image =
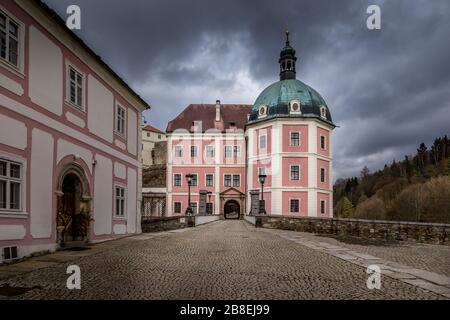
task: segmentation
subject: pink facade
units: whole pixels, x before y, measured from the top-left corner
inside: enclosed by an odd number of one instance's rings
[[[64,198],[65,173],[78,176],[82,191],[82,201],[78,194],[74,202],[81,201],[72,209],[79,211],[82,206],[96,219],[90,222],[88,240],[95,241],[114,238],[141,230],[137,223],[139,186],[137,177],[140,171],[139,124],[140,114],[147,105],[119,81],[115,74],[109,75],[116,80],[106,81],[92,65],[80,59],[67,44],[57,39],[35,19],[13,1],[2,1],[0,8],[10,20],[19,25],[20,61],[16,67],[0,60],[0,74],[6,78],[0,87],[0,127],[9,128],[8,132],[2,131],[0,139],[0,163],[7,166],[18,165],[21,171],[17,193],[19,204],[16,210],[10,202],[0,208],[0,246],[18,246],[19,257],[29,254],[36,250],[55,249],[58,241],[57,226],[57,213]],[[82,96],[82,108],[74,107],[69,101],[68,64],[83,75]],[[115,216],[115,185],[120,186],[133,195],[123,194],[127,203],[122,216]],[[96,127],[95,105],[91,105],[92,101],[102,103],[107,100],[112,102],[104,112],[112,121],[108,123],[101,119],[102,130]],[[115,108],[118,103],[125,112],[122,134],[115,132]],[[8,176],[0,177],[8,192],[12,192]],[[39,68],[41,63],[51,69],[48,74]],[[105,184],[100,196],[96,183]],[[55,25],[59,32],[68,32]],[[27,6],[37,9],[31,1]],[[55,82],[56,87],[44,88]],[[75,50],[84,51],[80,44]],[[91,88],[100,88],[99,93]],[[45,46],[39,46],[44,40]],[[58,85],[63,91],[58,91]],[[42,56],[42,60],[35,60]]]
[[[283,157],[282,162],[282,168],[283,186],[290,187],[308,187],[308,157]],[[295,180],[292,174],[292,167],[294,166],[299,168],[299,179]]]
[[[278,168],[272,168],[271,160],[270,158],[266,158],[266,159],[257,160],[253,162],[253,186],[260,186],[259,177],[259,173],[262,172],[267,175],[264,186],[267,187],[271,187],[272,185],[272,176],[277,173]]]
[[[302,191],[283,191],[282,194],[282,214],[284,215],[307,216],[308,216],[308,192]],[[299,202],[299,212],[295,212],[291,211],[291,200],[298,200]]]
[[[283,139],[282,144],[283,148],[283,152],[308,152],[309,148],[308,145],[309,141],[308,136],[308,125],[283,125]],[[292,135],[298,133],[299,139],[299,143],[295,145],[295,139],[293,142]]]
[[[325,193],[318,192],[317,195],[317,206],[318,210],[317,215],[319,217],[331,217],[330,208],[330,199],[331,199],[329,194]],[[322,211],[323,208],[323,213]]]
[[[330,149],[329,145],[330,137],[330,132],[318,126],[317,131],[317,152],[319,155],[326,156],[330,156]]]
[[[319,188],[325,189],[329,189],[333,186],[331,186],[330,177],[330,162],[325,160],[319,159],[317,161],[317,184]]]
[[[268,126],[263,128],[255,130],[253,145],[254,154],[262,156],[270,154],[272,151],[272,126]]]
[[[193,167],[181,166],[177,166],[173,168],[172,180],[173,190],[175,192],[188,192],[188,184],[186,178],[186,174],[193,174],[197,176],[197,186],[191,186],[191,192],[196,193],[201,190],[214,191],[215,185],[215,167]],[[207,186],[206,181],[206,175],[213,175],[213,186]],[[176,175],[180,175],[181,186],[177,186],[175,183]]]

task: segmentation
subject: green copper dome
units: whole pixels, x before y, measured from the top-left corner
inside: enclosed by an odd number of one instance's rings
[[[295,63],[297,59],[295,55],[295,50],[289,45],[289,33],[287,32],[287,39],[285,47],[282,49],[279,60],[280,66],[280,81],[273,83],[261,92],[254,104],[250,114],[248,123],[252,123],[262,121],[273,118],[285,117],[294,118],[317,118],[334,126],[327,104],[319,93],[311,87],[301,81],[296,79]]]

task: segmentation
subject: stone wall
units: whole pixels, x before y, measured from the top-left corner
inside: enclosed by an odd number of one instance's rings
[[[166,164],[167,162],[167,142],[165,141],[159,141],[161,142],[156,142],[154,147],[152,151],[152,156],[153,164],[156,165]]]
[[[148,218],[142,219],[141,223],[142,231],[143,233],[147,233],[172,230],[195,226],[195,218],[191,216],[192,217],[188,217],[183,216],[179,217],[164,217]]]
[[[365,239],[392,241],[408,241],[420,243],[437,244],[442,244],[449,245],[450,224],[424,223],[388,221],[361,220],[353,219],[331,218],[297,217],[287,216],[255,216],[255,227],[272,228],[297,231],[328,235],[357,237]]]

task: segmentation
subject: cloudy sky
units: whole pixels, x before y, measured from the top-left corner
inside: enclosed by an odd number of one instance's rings
[[[372,170],[380,169],[385,163],[412,153],[421,142],[430,143],[436,137],[450,133],[450,2],[446,0],[390,0],[307,1],[295,0],[163,0],[44,0],[63,17],[67,17],[66,8],[71,4],[79,5],[82,12],[82,29],[76,33],[143,97],[154,107],[145,115],[148,122],[164,130],[168,122],[190,103],[214,103],[217,98],[223,102],[253,104],[260,92],[268,85],[278,80],[277,58],[285,39],[283,33],[287,26],[291,33],[291,43],[297,51],[298,58],[297,77],[320,92],[329,106],[335,123],[339,126],[334,133],[334,160],[335,178],[357,175],[365,164]],[[368,30],[366,26],[367,8],[371,3],[381,6],[381,30]]]

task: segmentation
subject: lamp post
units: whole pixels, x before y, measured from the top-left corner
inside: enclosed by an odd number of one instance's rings
[[[212,214],[213,212],[212,213],[213,209],[212,211],[213,207],[211,201],[212,192],[210,191],[207,192],[208,198],[208,202],[211,206],[211,212],[207,212],[208,214]]]
[[[188,215],[194,213],[192,212],[191,203],[190,190],[192,182],[193,176],[193,174],[189,174],[191,173],[187,174],[186,173],[186,177],[185,175],[188,185],[188,206],[187,206],[185,214]]]
[[[263,189],[266,177],[268,176],[264,174],[260,174],[259,177],[259,181],[261,184],[261,195],[262,197],[260,205],[259,212],[261,214],[266,214],[264,198],[264,193]]]

